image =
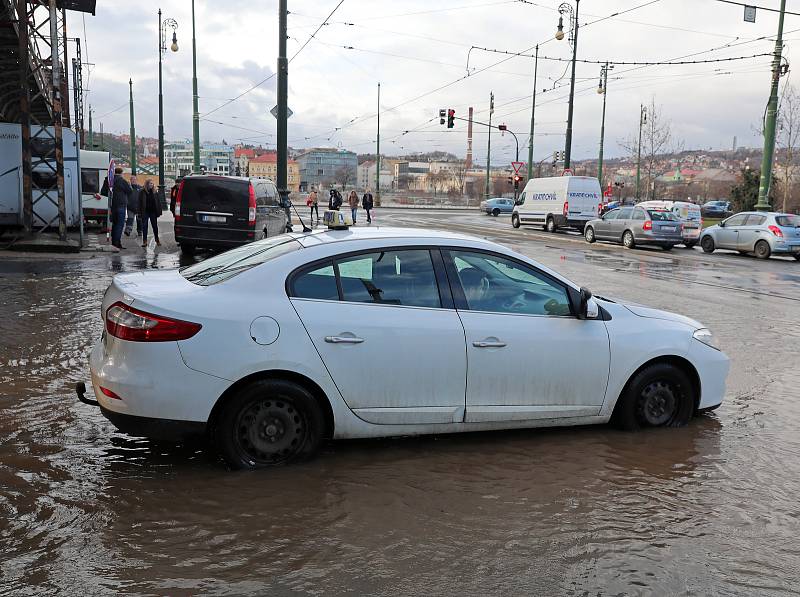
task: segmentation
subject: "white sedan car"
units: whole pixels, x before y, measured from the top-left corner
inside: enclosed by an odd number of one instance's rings
[[[361,228],[277,236],[234,249],[180,270],[117,274],[101,302],[105,330],[89,359],[96,402],[85,397],[80,383],[77,394],[85,403],[98,403],[104,415],[123,433],[163,439],[178,439],[194,434],[207,434],[232,468],[251,468],[282,464],[313,453],[325,438],[358,438],[613,422],[626,429],[685,425],[696,412],[716,408],[723,399],[729,362],[704,326],[684,316],[596,297],[549,269],[498,244],[464,235],[411,229]]]

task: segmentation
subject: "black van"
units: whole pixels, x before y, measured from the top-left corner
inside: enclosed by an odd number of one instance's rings
[[[270,180],[244,177],[209,175],[192,175],[184,178],[179,187],[175,208],[175,238],[183,253],[192,254],[197,247],[225,249],[245,244],[266,237],[283,233],[286,228],[286,213],[279,205],[279,197],[276,185]]]

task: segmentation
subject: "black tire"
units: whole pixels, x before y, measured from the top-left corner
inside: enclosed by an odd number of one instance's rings
[[[626,386],[615,407],[611,420],[618,428],[633,431],[648,427],[681,427],[687,425],[693,414],[695,397],[691,382],[685,373],[677,367],[668,363],[657,363],[646,367],[633,376]]]
[[[229,399],[222,411],[215,430],[215,443],[221,455],[232,469],[254,469],[283,465],[311,456],[319,449],[324,433],[324,417],[313,396],[303,387],[292,382],[281,380],[259,380],[245,386]]]
[[[676,245],[663,245],[663,247],[662,247],[664,251],[671,251],[674,247]]]
[[[687,241],[683,243],[685,248],[690,249],[692,249],[697,243],[697,241]]]
[[[521,224],[518,213],[513,213],[512,216],[511,220],[512,222],[512,226],[515,228],[519,228]]]
[[[794,254],[794,256],[795,260],[800,261],[800,254]]]
[[[493,217],[498,217],[500,213],[500,209],[496,208],[492,210],[491,215],[495,216]]]
[[[584,236],[586,241],[591,244],[592,243],[596,242],[596,239],[594,231],[592,227],[590,226],[586,226],[584,232]]]
[[[636,247],[635,239],[633,234],[630,230],[626,230],[623,234],[622,239],[622,243],[625,248],[632,249]]]
[[[711,235],[703,237],[700,242],[701,247],[704,252],[709,254],[714,252],[715,248],[715,243]]]
[[[545,230],[550,233],[555,233],[557,230],[557,226],[553,217],[551,216],[547,218],[545,226]]]
[[[196,247],[193,245],[186,243],[181,243],[180,246],[181,252],[185,255],[189,256],[193,256],[194,255],[196,251]]]
[[[760,259],[766,259],[770,258],[771,250],[768,242],[764,240],[760,240],[756,242],[754,249],[755,256]]]

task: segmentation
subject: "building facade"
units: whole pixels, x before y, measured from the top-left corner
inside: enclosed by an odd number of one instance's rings
[[[373,161],[367,161],[357,166],[357,187],[362,190],[369,189],[375,189],[376,183],[376,163]],[[390,190],[394,188],[394,174],[382,160],[381,164],[380,183],[381,190]]]
[[[231,175],[234,171],[233,165],[234,149],[226,144],[211,144],[207,143],[200,146],[200,166],[207,174]],[[165,144],[164,151],[164,166],[165,174],[178,178],[193,173],[193,145],[189,142],[173,142]]]
[[[277,181],[277,154],[273,152],[269,152],[255,157],[249,160],[249,176],[257,178],[263,178],[272,180],[273,182]],[[300,189],[300,168],[298,162],[294,160],[289,160],[287,166],[287,185],[290,192],[297,193]]]
[[[357,185],[357,156],[354,152],[333,148],[314,148],[298,154],[297,159],[299,166],[300,190],[305,191],[315,188],[328,188],[332,185],[349,188]]]

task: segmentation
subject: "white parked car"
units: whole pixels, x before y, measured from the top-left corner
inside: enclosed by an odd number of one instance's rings
[[[357,438],[615,422],[626,429],[685,425],[695,412],[717,407],[723,398],[729,362],[704,326],[683,316],[595,297],[550,269],[500,245],[460,234],[409,229],[362,228],[281,235],[240,247],[179,270],[128,273],[116,275],[101,304],[106,331],[90,355],[91,381],[102,412],[124,433],[166,439],[208,433],[227,462],[236,469],[285,463],[314,452],[324,438]]]

